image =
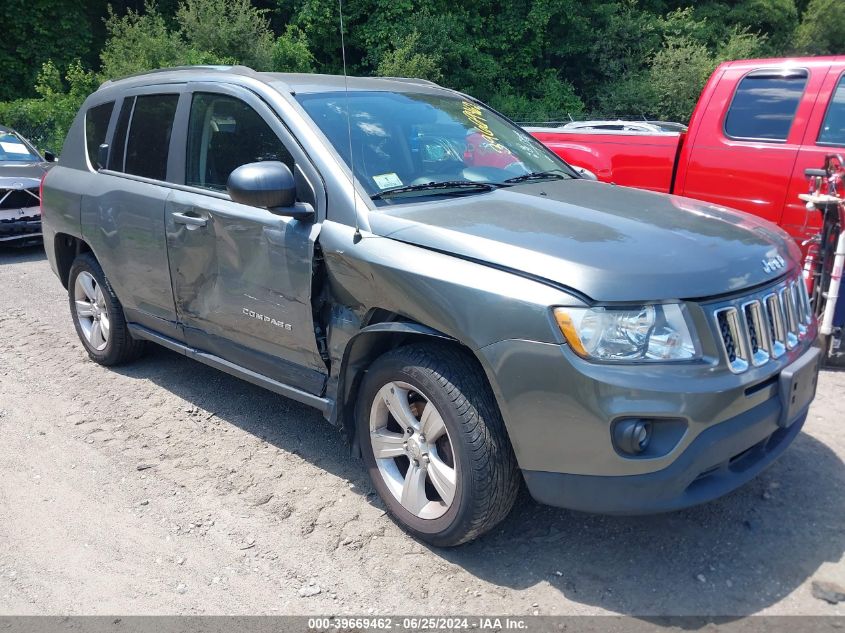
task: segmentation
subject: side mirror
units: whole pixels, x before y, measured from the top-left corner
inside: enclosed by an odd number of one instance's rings
[[[99,169],[106,169],[108,164],[109,152],[109,145],[104,143],[98,146],[97,157],[97,163],[96,167],[99,171]]]
[[[296,186],[294,177],[287,165],[279,161],[263,161],[242,165],[231,172],[227,182],[227,189],[232,201],[251,206],[265,208],[277,215],[286,216],[305,221],[314,220],[314,210],[309,204],[296,204]]]
[[[583,167],[575,165],[569,165],[577,174],[583,178],[588,180],[597,181],[598,179],[595,173]]]
[[[48,162],[52,163],[57,161],[57,158],[55,154],[51,151],[47,150],[46,152],[45,150],[43,155],[46,162]]]

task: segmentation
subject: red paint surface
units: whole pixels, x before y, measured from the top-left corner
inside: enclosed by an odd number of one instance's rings
[[[723,64],[715,71],[704,88],[690,120],[688,133],[681,135],[628,135],[609,133],[593,134],[530,130],[533,135],[569,163],[589,169],[605,182],[686,196],[745,211],[779,224],[799,242],[817,230],[819,214],[808,215],[798,195],[809,188],[803,172],[808,167],[822,168],[825,154],[845,152],[845,146],[819,145],[816,140],[831,97],[845,70],[845,56],[828,57],[734,61]],[[724,132],[724,120],[739,81],[752,70],[805,68],[809,76],[787,139],[784,143],[730,139]]]

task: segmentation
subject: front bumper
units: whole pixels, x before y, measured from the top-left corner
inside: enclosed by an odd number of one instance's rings
[[[531,495],[539,502],[571,509],[606,514],[645,514],[671,511],[703,503],[720,497],[747,483],[777,459],[797,436],[804,424],[807,414],[806,409],[788,428],[779,427],[780,403],[777,398],[771,398],[763,404],[741,415],[704,430],[671,465],[657,472],[622,477],[578,475],[537,471],[522,471]]]
[[[793,440],[802,426],[810,404],[791,412],[791,420],[784,420],[779,378],[786,368],[819,356],[811,343],[816,332],[813,325],[799,345],[761,367],[754,367],[740,375],[730,373],[721,361],[706,354],[704,361],[686,364],[625,366],[591,363],[577,357],[567,346],[516,340],[503,341],[478,350],[501,408],[512,444],[530,492],[540,502],[589,512],[639,514],[672,510],[714,499],[741,486],[773,462]],[[615,448],[611,439],[613,422],[630,417],[652,419],[672,430],[666,442],[651,454],[625,455]]]
[[[39,207],[34,207],[17,210],[0,210],[0,244],[36,241],[42,237],[41,218]]]

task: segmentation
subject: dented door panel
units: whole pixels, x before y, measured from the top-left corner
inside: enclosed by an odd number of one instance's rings
[[[317,349],[310,297],[313,253],[319,226],[275,215],[266,210],[237,204],[226,198],[174,189],[166,202],[166,225],[169,260],[177,312],[189,345],[217,355],[274,379],[317,394],[324,389],[326,367]],[[197,219],[187,223],[184,217]]]

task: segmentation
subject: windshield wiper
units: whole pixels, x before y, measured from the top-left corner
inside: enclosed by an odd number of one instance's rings
[[[551,179],[557,180],[566,178],[558,172],[561,170],[554,170],[552,171],[533,172],[519,176],[507,179],[503,182],[512,184],[529,181],[535,181]]]
[[[467,193],[482,191],[489,191],[497,188],[497,184],[466,181],[441,181],[396,187],[372,194],[371,199],[375,200],[384,199],[401,194],[413,192],[435,191],[442,192],[438,195],[447,195],[451,194],[460,195]]]

